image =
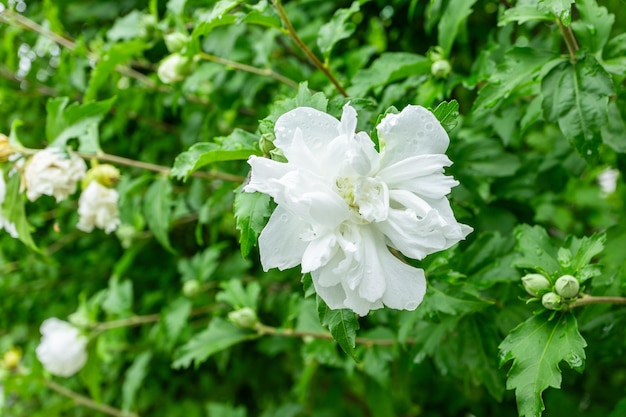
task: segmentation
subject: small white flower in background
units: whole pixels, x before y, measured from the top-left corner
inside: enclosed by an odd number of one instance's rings
[[[428,254],[446,249],[464,238],[473,229],[456,221],[446,196],[458,182],[442,173],[451,162],[444,153],[449,143],[448,135],[432,113],[421,106],[407,106],[400,114],[388,114],[377,127],[381,151],[377,152],[369,136],[363,132],[356,133],[357,113],[350,105],[346,105],[340,122],[326,113],[310,108],[297,108],[281,116],[275,124],[276,145],[288,159],[287,164],[254,156],[248,161],[252,168],[251,180],[244,190],[248,192],[257,191],[271,195],[278,205],[258,239],[263,270],[276,267],[282,270],[301,264],[302,273],[311,273],[316,291],[331,309],[348,308],[361,315],[384,306],[397,309],[413,310],[421,303],[426,290],[424,271],[406,264],[390,253],[389,246],[410,258],[422,259]]]
[[[193,65],[193,61],[191,58],[175,53],[165,58],[159,65],[157,72],[159,79],[166,84],[171,84],[183,80],[191,73]]]
[[[67,156],[61,149],[55,148],[47,148],[36,153],[26,164],[24,170],[24,179],[27,192],[27,196],[30,201],[34,201],[42,195],[55,196],[57,203],[65,199],[76,191],[77,182],[83,178],[86,172],[86,165],[84,161],[74,153],[70,152]]]
[[[68,322],[60,320],[56,318],[48,318],[41,324],[40,331],[42,335],[40,344],[36,347],[36,353],[37,357],[47,371],[54,375],[64,377],[72,376],[82,368],[86,362],[87,358],[86,346],[88,341],[86,337],[80,334],[79,330]]]
[[[118,204],[118,194],[116,190],[102,185],[98,182],[94,180],[83,190],[79,199],[79,203],[78,212],[79,216],[78,229],[87,232],[91,232],[96,227],[102,229],[108,234],[115,230],[120,224]]]
[[[18,234],[15,225],[7,220],[3,215],[1,209],[5,199],[6,191],[6,185],[3,174],[0,170],[0,230],[4,229],[7,232],[14,238],[18,238]]]
[[[600,187],[604,194],[611,194],[616,191],[617,184],[617,180],[619,176],[619,171],[611,168],[607,168],[598,175],[597,180]]]

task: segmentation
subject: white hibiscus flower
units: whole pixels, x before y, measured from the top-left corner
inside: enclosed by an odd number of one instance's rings
[[[84,366],[87,360],[87,355],[86,348],[88,340],[85,336],[81,335],[78,329],[67,322],[54,318],[48,318],[42,324],[40,330],[42,337],[40,344],[36,347],[36,353],[37,357],[47,371],[54,375],[64,377],[72,376]]]
[[[118,204],[118,194],[116,190],[111,188],[106,187],[94,180],[90,182],[86,189],[83,190],[79,199],[79,205],[78,209],[79,219],[77,226],[78,229],[87,232],[91,232],[96,227],[102,229],[108,234],[115,230],[120,224]]]
[[[340,122],[324,112],[305,107],[297,108],[281,116],[275,124],[276,139],[274,143],[283,153],[289,162],[284,163],[254,156],[248,161],[252,168],[251,180],[244,191],[266,193],[273,197],[278,206],[259,237],[259,245],[262,265],[265,270],[276,267],[282,270],[301,264],[303,273],[311,273],[316,291],[331,309],[348,308],[361,315],[384,306],[397,309],[413,310],[420,304],[425,293],[426,283],[423,270],[408,265],[390,253],[390,247],[411,258],[420,259],[431,253],[446,249],[464,238],[473,229],[456,221],[446,196],[457,182],[442,171],[452,163],[444,153],[450,143],[447,133],[432,113],[420,106],[407,106],[400,114],[388,114],[377,127],[381,151],[377,152],[369,136],[363,132],[356,133],[357,113],[350,105],[346,105]]]
[[[27,196],[30,201],[34,201],[42,195],[54,196],[57,202],[59,202],[65,199],[76,191],[77,182],[81,180],[85,175],[86,171],[86,165],[84,161],[74,153],[70,152],[67,157],[61,149],[55,148],[47,148],[36,153],[26,164],[24,170],[24,179],[27,192]]]

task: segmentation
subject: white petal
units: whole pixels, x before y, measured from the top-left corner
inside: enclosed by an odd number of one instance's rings
[[[278,268],[281,270],[291,268],[301,263],[303,255],[309,243],[304,241],[300,238],[308,229],[307,224],[303,222],[297,217],[293,215],[279,205],[275,210],[259,237],[259,247],[263,269],[267,271],[272,268]]]
[[[314,240],[310,241],[302,257],[302,272],[305,273],[313,271],[327,264],[334,255],[337,249],[337,236],[333,233],[328,233]]]
[[[426,282],[424,272],[422,269],[412,267],[395,258],[389,251],[381,254],[381,262],[386,273],[386,290],[381,301],[387,306],[396,309],[415,310],[422,300],[426,291]]]
[[[339,129],[339,133],[350,137],[355,134],[357,123],[357,112],[348,102],[343,108]]]
[[[274,144],[283,151],[288,160],[291,160],[290,155],[299,151],[294,145],[294,138],[297,130],[301,130],[302,140],[307,144],[312,151],[318,151],[322,149],[339,135],[340,122],[336,119],[328,114],[309,107],[299,107],[286,113],[279,117],[275,124],[275,131],[276,137]]]
[[[420,195],[430,198],[439,198],[450,193],[450,189],[459,183],[452,178],[443,174],[444,170],[444,166],[448,166],[452,164],[448,157],[442,154],[434,155],[420,155],[411,157],[382,168],[378,173],[377,176],[387,183],[390,188],[394,188],[412,191]]]
[[[379,139],[381,143],[381,151],[384,152],[383,159],[383,166],[389,166],[410,156],[429,154],[443,154],[449,145],[449,138],[445,130],[431,112],[420,106],[409,105],[398,114],[388,114],[377,127]]]

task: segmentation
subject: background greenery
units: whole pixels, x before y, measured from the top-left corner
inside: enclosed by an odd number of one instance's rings
[[[584,281],[583,290],[595,296],[623,296],[626,290],[624,201],[626,190],[620,176],[615,193],[602,193],[596,178],[607,166],[625,172],[626,133],[624,99],[626,64],[625,3],[620,0],[517,0],[286,1],[284,5],[230,0],[4,1],[0,20],[0,133],[13,133],[28,148],[44,148],[72,126],[98,127],[98,136],[86,128],[64,138],[69,145],[119,166],[122,226],[112,235],[77,232],[76,198],[57,204],[49,197],[26,203],[20,198],[4,204],[23,204],[38,252],[5,233],[0,233],[0,352],[20,351],[20,363],[3,362],[0,378],[4,391],[0,416],[93,416],[98,404],[109,404],[108,415],[188,417],[301,416],[441,416],[542,415],[541,392],[545,390],[545,416],[626,416],[625,308],[610,304],[582,305],[569,311],[549,312],[525,293],[519,278],[527,272],[541,272],[553,279],[567,272]],[[379,310],[364,318],[346,317],[347,332],[337,335],[333,314],[317,304],[308,279],[297,270],[262,272],[253,242],[273,206],[266,198],[236,193],[248,171],[247,156],[264,153],[276,118],[297,105],[321,106],[337,117],[348,98],[359,111],[359,130],[372,131],[381,113],[413,103],[436,109],[451,137],[449,173],[460,181],[450,198],[458,220],[476,229],[465,242],[416,264],[427,271],[429,289],[424,303],[414,312]],[[41,321],[52,316],[70,320],[90,334],[89,362],[77,376],[63,380],[46,375],[35,356]],[[170,54],[163,36],[174,31],[190,35],[181,53],[194,61],[180,82],[165,85],[156,75],[158,63]],[[247,329],[229,313],[251,308],[262,324]],[[305,46],[295,42],[288,20]]]

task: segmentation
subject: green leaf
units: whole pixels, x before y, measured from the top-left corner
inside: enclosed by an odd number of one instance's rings
[[[551,12],[542,8],[535,4],[516,4],[515,6],[505,10],[500,17],[498,22],[498,26],[504,26],[509,23],[513,22],[517,22],[519,25],[529,21],[540,21],[553,20],[553,16]]]
[[[68,140],[73,138],[77,138],[79,142],[79,151],[90,153],[96,153],[100,151],[99,141],[97,128],[99,123],[102,119],[109,111],[115,101],[115,97],[104,101],[82,104],[74,103],[68,106],[69,100],[66,96],[49,100],[46,107],[47,112],[46,127],[46,137],[51,146],[63,148]]]
[[[132,57],[137,55],[147,47],[142,41],[133,41],[129,42],[112,44],[109,49],[103,54],[93,70],[91,72],[91,77],[83,99],[85,103],[97,99],[97,92],[102,85],[109,81],[111,76],[115,71],[117,66],[130,60]]]
[[[454,99],[448,102],[445,101],[440,103],[433,111],[434,115],[439,121],[448,133],[455,128],[458,122],[457,119],[459,115],[459,103]]]
[[[571,6],[576,0],[539,0],[539,6],[544,6],[551,10],[561,21],[565,26],[569,26],[571,22]]]
[[[195,39],[201,36],[206,36],[216,27],[235,23],[237,21],[237,17],[231,14],[228,14],[228,12],[238,6],[241,2],[241,0],[219,0],[211,10],[198,15],[196,19],[196,24],[191,36]]]
[[[187,1],[188,0],[168,0],[166,8],[170,11],[175,15],[182,15],[184,11],[185,5]]]
[[[17,132],[20,127],[24,126],[24,122],[22,120],[16,119],[11,123],[11,128],[9,136],[9,143],[14,146],[21,147],[22,145],[20,138],[19,140],[18,132]]]
[[[595,234],[589,237],[579,238],[572,236],[566,241],[565,245],[570,251],[572,255],[571,264],[571,274],[576,276],[580,279],[582,278],[576,275],[577,273],[590,264],[593,258],[604,250],[604,244],[606,241],[606,234]]]
[[[323,300],[318,295],[317,300],[317,306],[318,314],[321,324],[329,329],[332,336],[342,349],[348,355],[358,362],[355,350],[356,338],[356,332],[359,328],[359,323],[356,314],[352,311],[348,309],[341,309],[331,310]]]
[[[258,337],[257,333],[252,333],[220,318],[214,318],[209,325],[207,329],[195,335],[175,352],[172,367],[176,369],[187,368],[194,362],[196,368],[214,354],[235,345]]]
[[[206,404],[207,415],[211,417],[247,417],[247,409],[243,406],[234,406],[229,404],[225,404],[214,402],[210,402]]]
[[[246,307],[248,307],[256,311],[257,309],[258,299],[261,289],[259,283],[255,282],[251,282],[244,288],[240,280],[237,279],[233,279],[226,282],[222,282],[220,285],[221,290],[216,296],[216,301],[224,302],[230,305],[233,309],[237,310]]]
[[[420,309],[422,313],[431,315],[441,313],[457,316],[479,311],[490,305],[490,303],[476,298],[469,293],[469,287],[465,286],[462,287],[458,286],[447,285],[443,283],[432,283],[427,287],[427,291]]]
[[[550,52],[539,51],[534,48],[526,47],[515,47],[505,54],[503,63],[498,66],[497,69],[490,77],[487,84],[479,90],[478,96],[474,104],[474,111],[481,112],[494,107],[508,97],[514,92],[519,89],[530,84],[537,83],[537,76],[542,70],[556,62],[556,55]]]
[[[601,142],[600,132],[608,120],[608,97],[614,94],[611,77],[592,55],[587,55],[582,59],[575,62],[565,61],[552,69],[544,78],[542,84],[543,106],[544,116],[548,121],[557,122],[563,134],[583,157],[592,161],[598,158],[598,148]]]
[[[324,94],[320,92],[312,94],[308,87],[308,82],[299,83],[298,91],[295,98],[288,98],[277,102],[272,106],[270,114],[265,120],[274,122],[285,113],[298,107],[310,107],[325,112],[327,111],[328,104],[328,100]]]
[[[450,0],[439,22],[438,27],[438,45],[442,48],[444,56],[449,56],[454,42],[461,26],[472,12],[472,7],[476,2],[476,0]]]
[[[175,159],[171,174],[175,178],[187,180],[189,175],[200,168],[212,163],[217,162],[240,160],[246,160],[252,155],[262,155],[258,147],[258,141],[259,137],[255,134],[239,129],[235,129],[231,134],[225,137],[220,137],[215,139],[215,143],[211,142],[203,142],[192,145],[189,150],[178,155]]]
[[[386,52],[376,59],[369,68],[359,70],[352,79],[352,84],[348,89],[350,96],[366,96],[369,91],[412,76],[422,74],[430,74],[431,62],[426,57],[412,53],[398,52]]]
[[[318,32],[317,43],[325,59],[329,59],[332,49],[336,43],[351,36],[354,32],[356,28],[356,24],[348,20],[356,13],[360,11],[359,1],[354,1],[349,8],[339,9],[336,11],[330,21],[324,24]]]
[[[171,224],[171,213],[172,201],[171,197],[172,187],[168,178],[164,176],[160,176],[157,180],[152,183],[146,192],[143,203],[143,212],[148,226],[153,233],[157,241],[170,252],[174,252],[169,239],[169,232]]]
[[[112,315],[124,315],[129,313],[132,311],[133,297],[133,286],[131,280],[125,280],[120,282],[120,279],[118,275],[113,275],[109,280],[109,284],[104,298],[102,301],[102,307],[105,312]]]
[[[619,108],[616,102],[612,100],[608,105],[608,123],[601,128],[601,133],[603,142],[617,152],[622,153],[626,153],[626,123],[625,123]]]
[[[597,58],[602,58],[602,51],[608,40],[615,20],[615,15],[609,14],[606,8],[597,4],[596,0],[576,0],[576,7],[581,19],[572,23],[572,28],[582,48],[586,48],[596,55]]]
[[[542,392],[549,387],[560,388],[562,378],[559,366],[560,362],[564,361],[574,370],[582,372],[584,368],[586,342],[579,333],[576,319],[571,312],[563,313],[558,319],[548,320],[549,313],[534,316],[513,329],[500,345],[501,365],[509,361],[514,360],[507,376],[507,389],[515,389],[519,416],[540,417],[545,408],[542,398]]]
[[[21,184],[20,175],[12,175],[6,182],[6,191],[4,196],[4,200],[1,207],[3,216],[8,222],[14,224],[19,240],[29,248],[41,254],[41,251],[35,243],[30,232],[31,227],[27,219],[25,209],[25,197],[20,190]],[[0,169],[0,176],[5,174]]]
[[[531,269],[539,272],[549,277],[558,273],[561,267],[557,259],[557,250],[552,244],[545,229],[539,226],[520,225],[516,228],[514,233],[517,240],[517,247],[519,254],[515,259],[513,263],[513,267]]]
[[[107,38],[113,42],[118,42],[124,40],[130,40],[136,38],[146,36],[146,28],[141,24],[144,14],[137,10],[134,10],[124,16],[117,18],[114,24],[107,32]]]
[[[235,193],[234,212],[236,220],[236,227],[240,232],[239,242],[242,254],[245,258],[249,255],[251,248],[257,245],[258,238],[268,219],[272,213],[270,203],[270,196],[259,192],[251,193],[240,190]]]
[[[163,324],[168,340],[175,342],[181,334],[182,329],[186,326],[189,315],[192,309],[192,304],[190,300],[184,297],[179,297],[163,309],[161,320]]]
[[[150,351],[146,351],[137,356],[126,372],[125,378],[122,387],[122,409],[125,411],[129,411],[134,405],[137,393],[141,387],[149,369],[147,368],[152,357],[152,353]]]

